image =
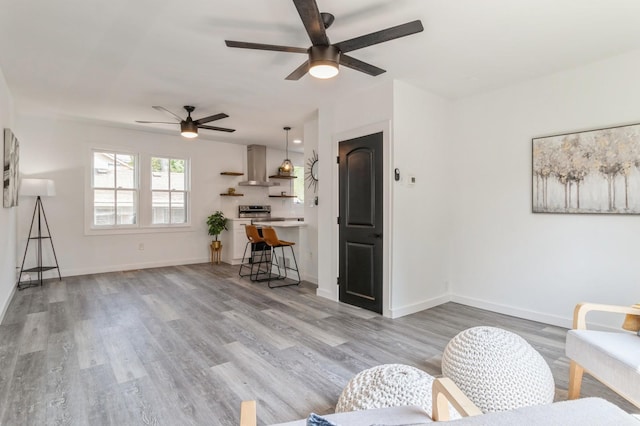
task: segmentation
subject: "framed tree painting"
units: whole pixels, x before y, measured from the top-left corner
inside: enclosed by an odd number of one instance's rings
[[[5,127],[4,132],[3,179],[3,207],[8,208],[13,207],[18,205],[18,176],[19,172],[18,168],[19,162],[19,142],[11,130]]]
[[[537,138],[532,139],[532,207],[534,213],[577,213],[600,214],[640,214],[640,124],[620,126]]]

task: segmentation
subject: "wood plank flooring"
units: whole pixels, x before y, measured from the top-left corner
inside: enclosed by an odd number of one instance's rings
[[[309,285],[274,289],[237,277],[237,266],[202,264],[64,278],[62,282],[53,280],[40,287],[17,291],[0,326],[0,423],[4,425],[33,424],[116,425],[237,425],[241,399],[257,399],[260,425],[306,417],[309,412],[331,413],[346,382],[361,370],[385,363],[404,363],[440,375],[440,356],[448,341],[463,329],[479,325],[499,326],[517,333],[529,341],[549,363],[557,385],[556,399],[566,399],[568,361],[564,356],[565,329],[497,314],[452,303],[394,320],[315,296],[315,289]],[[602,396],[630,412],[639,411],[593,379],[585,377],[583,396]]]

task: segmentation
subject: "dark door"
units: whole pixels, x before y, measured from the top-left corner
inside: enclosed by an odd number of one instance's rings
[[[383,199],[382,176],[383,158],[382,153],[383,133],[374,134],[340,142],[339,147],[339,293],[340,301],[367,309],[382,314],[382,269],[383,229]]]

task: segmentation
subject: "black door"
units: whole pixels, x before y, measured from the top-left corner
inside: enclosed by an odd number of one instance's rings
[[[383,199],[382,176],[383,158],[382,153],[383,133],[378,133],[340,142],[339,147],[339,293],[340,301],[367,309],[382,314],[382,264],[383,234]]]

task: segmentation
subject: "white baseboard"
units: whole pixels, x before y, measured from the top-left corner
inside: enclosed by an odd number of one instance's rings
[[[3,321],[9,306],[14,296],[17,289],[17,285],[14,285],[6,301],[6,305],[2,308],[2,312],[0,316],[0,325]]]
[[[318,280],[317,276],[312,276],[304,274],[301,277],[303,281],[306,281],[316,285],[318,285]]]
[[[126,271],[140,269],[145,269],[159,267],[174,266],[191,264],[204,263],[210,262],[210,258],[206,257],[201,258],[168,260],[140,263],[103,266],[86,268],[65,269],[61,271],[63,278],[66,276],[72,276],[92,274],[111,272]]]
[[[393,318],[397,318],[411,314],[440,305],[447,302],[451,301],[451,294],[445,294],[440,296],[416,303],[389,310],[389,317],[393,319]]]
[[[318,287],[316,291],[316,295],[320,297],[323,297],[330,300],[334,301],[338,301],[338,299],[337,295],[332,293],[332,292],[327,290],[323,288]]]
[[[527,309],[495,303],[483,300],[461,296],[453,294],[450,300],[453,302],[507,315],[557,326],[567,328],[572,328],[572,317],[564,317]]]

